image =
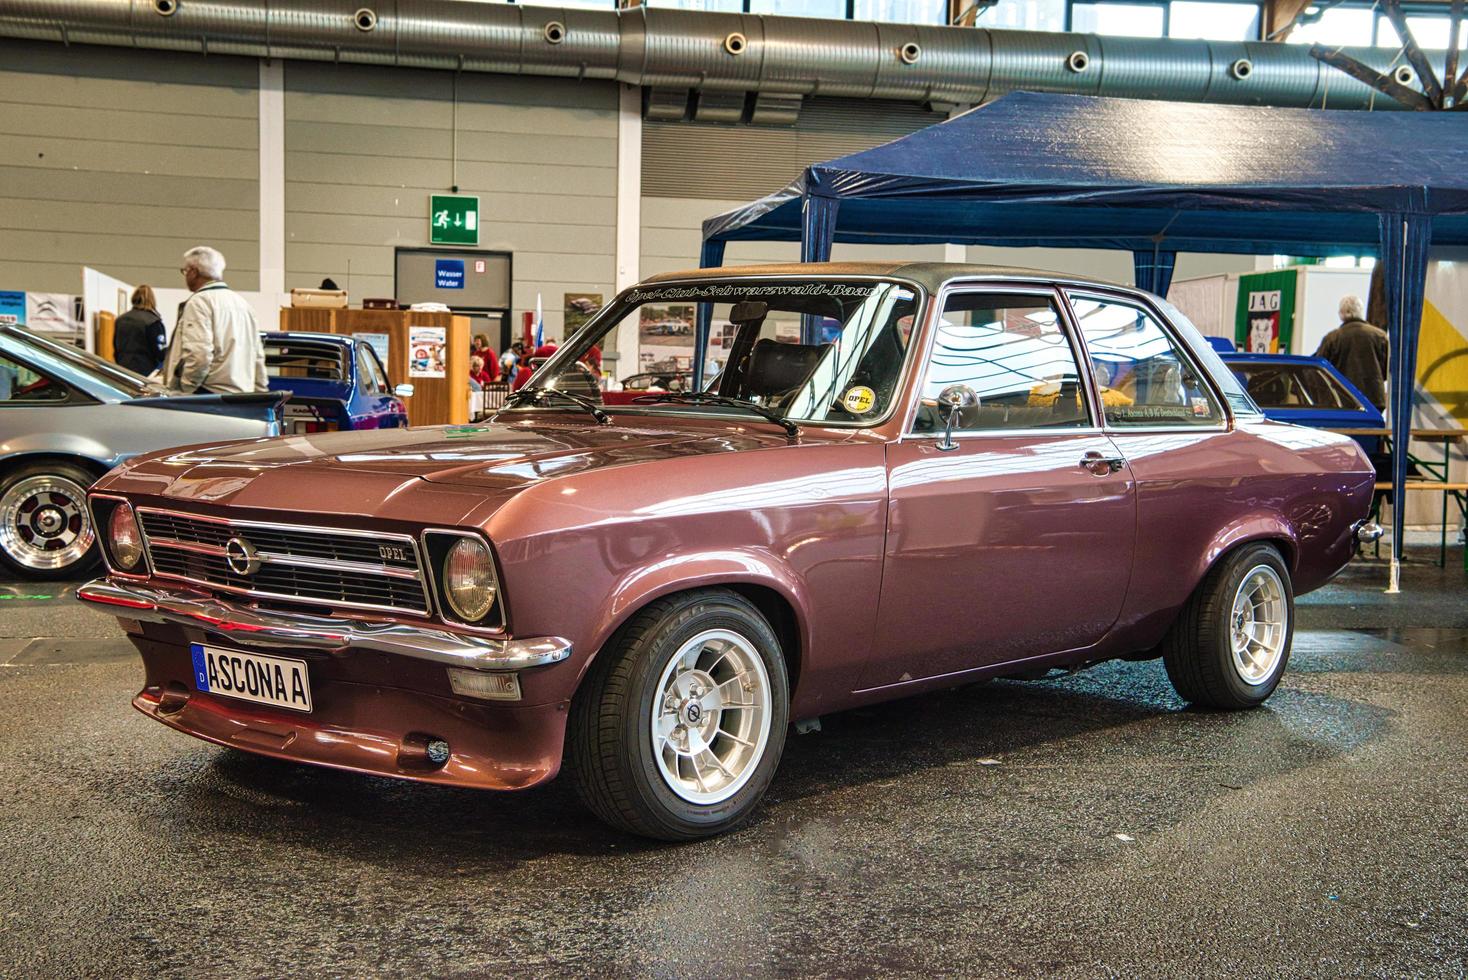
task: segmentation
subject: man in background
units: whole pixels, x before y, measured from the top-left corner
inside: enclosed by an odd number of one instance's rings
[[[1386,410],[1386,379],[1388,375],[1388,338],[1385,331],[1366,321],[1362,299],[1349,294],[1341,300],[1339,307],[1340,326],[1325,336],[1316,355],[1329,361],[1380,410]]]
[[[226,260],[219,251],[205,245],[187,250],[180,270],[192,295],[184,302],[161,372],[163,382],[170,390],[185,393],[247,393],[268,391],[263,344],[252,307],[222,280]]]
[[[499,365],[502,376],[506,381],[513,381],[517,373],[519,363],[524,357],[523,342],[516,341],[502,353],[499,359]]]

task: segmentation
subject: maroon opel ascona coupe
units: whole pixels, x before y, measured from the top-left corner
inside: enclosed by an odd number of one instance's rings
[[[134,706],[164,724],[220,745],[296,761],[451,785],[518,790],[551,779],[566,762],[586,803],[605,820],[639,834],[676,840],[718,833],[749,815],[772,780],[791,724],[846,708],[985,678],[1159,656],[1183,699],[1219,709],[1258,706],[1276,688],[1289,656],[1295,595],[1321,586],[1351,558],[1371,499],[1374,470],[1351,439],[1267,421],[1191,325],[1158,297],[1097,282],[970,266],[885,263],[749,267],[658,276],[623,293],[549,360],[489,425],[295,436],[141,456],[110,473],[90,496],[109,575],[82,588],[81,598],[113,608],[144,659],[146,678]],[[608,406],[577,363],[591,343],[628,343],[641,324],[700,320],[706,330],[644,333],[641,356],[695,365],[691,386]]]

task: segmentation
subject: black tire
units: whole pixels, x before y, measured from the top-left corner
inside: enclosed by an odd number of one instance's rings
[[[96,480],[96,474],[74,463],[57,460],[24,465],[0,474],[0,522],[6,522],[6,526],[0,528],[0,571],[31,579],[57,580],[81,577],[92,570],[100,561],[100,550],[91,527],[91,515],[85,504],[85,492]],[[46,477],[56,478],[83,491],[79,515],[82,526],[81,533],[93,537],[89,547],[76,558],[56,567],[45,567],[37,563],[34,552],[23,556],[18,549],[13,555],[6,541],[17,541],[22,533],[34,533],[33,527],[22,528],[25,518],[7,513],[6,497],[29,481]]]
[[[603,821],[631,833],[660,840],[683,841],[716,835],[737,826],[755,810],[779,764],[788,725],[789,701],[787,670],[778,638],[761,613],[742,596],[721,588],[677,594],[654,602],[635,616],[598,655],[574,700],[569,721],[567,763],[582,801]],[[762,754],[748,762],[753,770],[741,787],[725,800],[711,804],[691,803],[675,793],[662,773],[654,753],[650,722],[662,674],[681,647],[704,631],[728,630],[747,640],[764,665],[769,684],[769,729]]]
[[[1213,567],[1183,609],[1161,646],[1167,675],[1179,695],[1195,705],[1227,710],[1249,709],[1262,703],[1273,693],[1287,665],[1292,643],[1294,620],[1294,595],[1288,567],[1277,549],[1270,544],[1246,544],[1227,554]],[[1261,568],[1271,569],[1282,587],[1282,600],[1286,612],[1282,651],[1273,667],[1262,677],[1247,679],[1234,659],[1232,638],[1234,602],[1242,583]]]

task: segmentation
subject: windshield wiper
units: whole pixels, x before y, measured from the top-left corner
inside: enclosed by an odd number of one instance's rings
[[[511,393],[500,410],[511,407],[522,402],[527,402],[532,405],[539,405],[543,396],[552,395],[561,397],[584,409],[601,425],[613,424],[611,416],[589,398],[575,393],[550,387],[539,386],[532,388],[523,388]],[[498,417],[498,410],[491,421]]]
[[[695,404],[707,404],[738,408],[754,413],[783,428],[792,440],[800,436],[800,429],[795,423],[777,411],[749,400],[707,392],[667,392],[654,395],[639,397],[634,401],[649,404],[680,402]]]

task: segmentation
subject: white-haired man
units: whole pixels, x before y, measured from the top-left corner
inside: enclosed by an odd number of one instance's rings
[[[1386,409],[1386,380],[1388,376],[1388,337],[1384,330],[1366,321],[1364,306],[1360,297],[1348,294],[1339,303],[1340,326],[1325,336],[1316,355],[1327,359],[1380,410]]]
[[[207,246],[197,246],[184,253],[181,271],[192,294],[181,306],[177,324],[160,373],[168,389],[184,393],[246,393],[266,391],[268,386],[263,344],[252,307],[222,280],[226,260],[218,250]]]

